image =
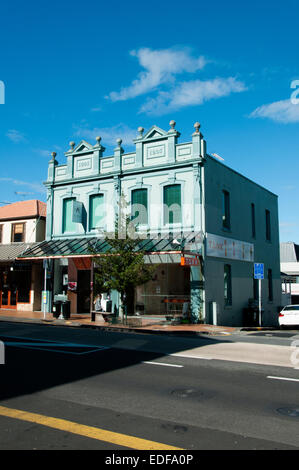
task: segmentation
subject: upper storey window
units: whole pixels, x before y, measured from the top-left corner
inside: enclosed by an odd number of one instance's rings
[[[11,241],[14,242],[24,242],[25,240],[25,223],[21,223],[17,224],[12,224],[12,232]]]
[[[64,233],[68,233],[68,232],[72,233],[76,231],[76,225],[73,221],[73,203],[75,200],[75,198],[69,198],[63,200],[63,215],[62,232]]]
[[[178,224],[182,222],[181,198],[181,185],[177,184],[169,185],[164,187],[163,201],[164,205],[164,224]]]
[[[271,211],[267,210],[265,212],[266,231],[266,239],[267,241],[271,241],[271,221],[270,212]]]
[[[231,227],[230,218],[230,194],[228,191],[224,190],[223,189],[222,196],[222,224],[223,228],[228,229],[232,228]]]
[[[90,217],[89,228],[91,230],[95,230],[96,228],[103,227],[104,215],[105,217],[104,210],[104,195],[102,194],[97,194],[99,195],[94,195],[90,197],[89,210]]]
[[[132,210],[131,217],[132,215],[132,220],[136,222],[137,225],[144,225],[148,224],[148,194],[147,189],[137,189],[132,191],[131,202],[132,206]]]

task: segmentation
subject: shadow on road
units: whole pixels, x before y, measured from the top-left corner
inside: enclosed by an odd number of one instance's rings
[[[163,353],[138,351],[138,340],[142,341],[143,346],[147,344],[150,345],[156,335],[142,334],[115,333],[109,332],[111,339],[115,335],[115,344],[110,349],[80,348],[67,348],[64,352],[57,346],[51,346],[50,342],[59,342],[86,343],[82,337],[82,332],[78,336],[77,331],[67,328],[50,328],[45,326],[35,327],[32,335],[32,326],[28,327],[28,333],[24,325],[20,326],[20,334],[15,324],[10,327],[14,329],[10,335],[9,324],[0,325],[0,340],[5,343],[5,365],[0,365],[0,401],[15,397],[42,391],[58,385],[68,384],[86,378],[103,374],[114,370],[131,367],[143,361],[154,361],[166,355]],[[170,340],[163,335],[159,335],[159,341],[168,341],[168,354],[182,352],[188,349],[223,342],[219,339],[214,339],[209,337],[192,339],[180,338]],[[122,342],[134,338],[137,342],[137,349],[121,349]],[[89,339],[90,344],[94,344],[96,338],[101,345],[101,335],[89,334],[84,330],[84,337]],[[27,346],[17,344],[17,342],[30,336],[32,340],[32,347],[29,340],[23,341],[29,343]],[[45,345],[41,346],[39,341],[33,337],[45,340]]]

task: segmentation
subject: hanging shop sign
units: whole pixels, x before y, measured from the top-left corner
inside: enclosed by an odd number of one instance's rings
[[[181,266],[199,266],[200,264],[200,256],[196,254],[186,254],[182,256],[181,257]]]

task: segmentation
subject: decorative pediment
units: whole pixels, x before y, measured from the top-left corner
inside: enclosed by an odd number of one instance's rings
[[[152,126],[142,138],[143,141],[148,140],[164,138],[168,137],[167,136],[167,132],[166,132],[160,128],[154,125],[155,126]]]
[[[73,149],[73,153],[80,153],[93,150],[93,146],[87,142],[83,140]]]
[[[78,144],[76,146],[74,142],[70,142],[70,149],[64,154],[69,155],[80,154],[88,152],[93,151],[93,146],[84,140],[83,140]]]

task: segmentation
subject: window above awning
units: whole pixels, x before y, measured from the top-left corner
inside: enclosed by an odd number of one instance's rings
[[[45,241],[36,244],[25,251],[17,258],[22,260],[29,259],[65,258],[99,256],[107,254],[110,252],[111,246],[102,238],[86,238],[61,239]],[[184,239],[179,240],[175,240],[167,238],[159,238],[155,239],[151,238],[141,239],[135,249],[136,252],[144,252],[147,254],[172,254],[179,254],[184,252]]]

